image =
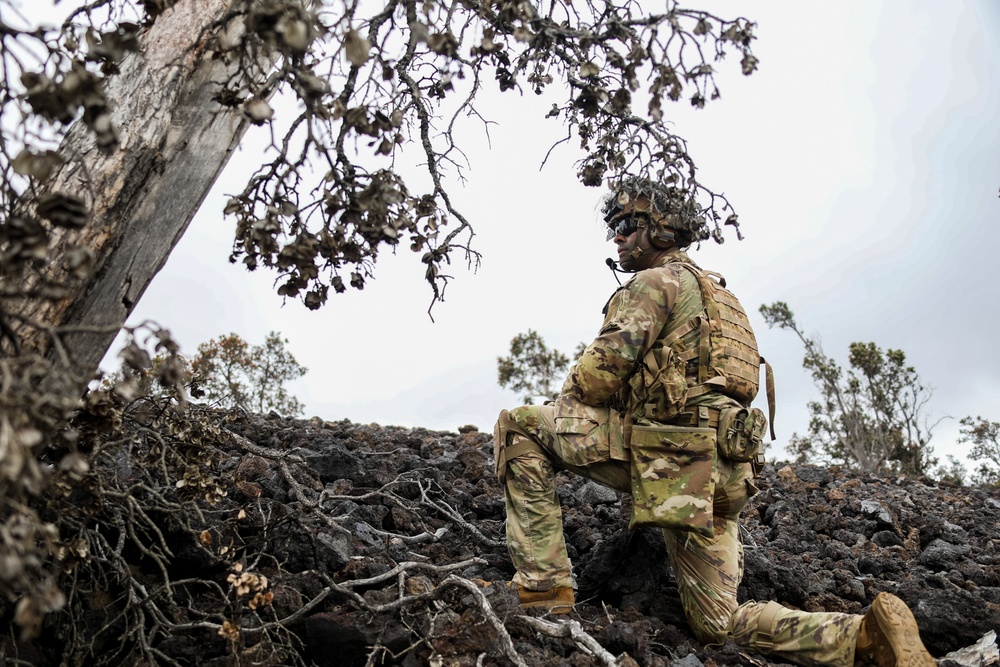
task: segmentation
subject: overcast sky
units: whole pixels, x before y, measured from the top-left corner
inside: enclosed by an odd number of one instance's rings
[[[739,12],[758,23],[755,47],[761,69],[748,79],[739,75],[737,59],[721,64],[722,98],[699,112],[681,103],[665,109],[700,166],[701,181],[726,194],[738,210],[746,240],[704,245],[692,255],[702,266],[723,273],[751,316],[763,353],[776,368],[779,449],[792,433],[807,430],[806,401],[819,396],[802,364],[803,348],[793,333],[768,330],[756,311],[762,303],[786,300],[807,333],[821,336],[825,351],[846,366],[847,345],[858,340],[902,350],[934,393],[926,412],[938,424],[932,444],[939,454],[956,453],[957,419],[970,414],[1000,420],[1000,354],[995,353],[1000,316],[994,257],[1000,247],[1000,4],[992,0],[957,2],[904,1],[808,3],[770,0],[696,3],[727,17]],[[423,268],[407,249],[380,260],[375,280],[361,292],[350,290],[316,313],[274,294],[271,273],[250,274],[227,262],[234,222],[221,217],[226,195],[237,192],[261,155],[261,138],[249,137],[130,319],[133,324],[150,317],[168,326],[190,355],[202,341],[232,331],[254,344],[278,329],[309,373],[292,387],[312,417],[451,430],[470,423],[489,431],[499,410],[519,405],[517,396],[496,386],[496,356],[506,354],[512,336],[531,328],[567,354],[598,332],[602,305],[617,285],[603,260],[613,255],[596,211],[601,192],[577,184],[572,163],[580,155],[564,146],[538,170],[558,126],[542,117],[552,101],[506,96],[480,110],[497,123],[488,142],[482,129],[471,124],[463,131],[472,164],[467,184],[451,183],[454,202],[474,224],[483,261],[475,275],[456,265],[455,278],[429,320],[430,293],[422,279]]]

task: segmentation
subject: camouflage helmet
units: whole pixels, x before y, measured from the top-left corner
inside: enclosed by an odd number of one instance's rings
[[[693,242],[709,239],[710,235],[707,223],[694,201],[687,192],[678,188],[668,187],[645,178],[635,177],[626,177],[605,197],[602,208],[605,222],[612,229],[619,220],[634,215],[639,215],[648,221],[650,240],[654,247],[663,249],[670,246],[687,247]]]

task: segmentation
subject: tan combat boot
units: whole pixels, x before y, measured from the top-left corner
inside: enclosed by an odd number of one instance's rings
[[[575,598],[573,589],[569,587],[555,587],[546,591],[535,591],[529,590],[520,585],[516,585],[519,601],[522,608],[546,608],[553,614],[567,614],[571,612],[575,603]],[[514,587],[513,581],[509,586]]]
[[[856,644],[855,659],[881,667],[935,667],[936,663],[920,640],[918,627],[911,611],[901,599],[891,594],[883,592],[879,594],[863,618]]]

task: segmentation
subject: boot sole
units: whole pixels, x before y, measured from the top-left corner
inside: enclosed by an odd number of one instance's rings
[[[509,582],[507,587],[516,592],[518,596],[520,605],[523,609],[538,608],[543,608],[547,609],[554,614],[567,614],[571,612],[575,604],[575,596],[571,595],[565,596],[541,593],[533,593],[529,592],[526,599],[522,599],[522,592],[513,582]]]
[[[880,667],[936,667],[936,662],[927,651],[920,639],[918,627],[911,611],[902,600],[895,596],[883,593],[877,597],[872,606],[872,612],[878,624],[878,636],[875,641],[875,652],[877,663]]]
[[[525,609],[534,608],[547,608],[552,614],[569,614],[573,609],[573,605],[566,603],[558,603],[554,604],[550,601],[537,601],[533,602],[521,602],[520,606]]]

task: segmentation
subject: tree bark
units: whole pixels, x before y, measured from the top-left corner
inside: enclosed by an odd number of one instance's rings
[[[60,151],[69,161],[46,190],[82,197],[93,211],[89,223],[80,230],[55,230],[46,278],[64,283],[69,291],[61,300],[30,299],[14,306],[13,312],[39,325],[64,328],[61,339],[80,370],[94,372],[128,316],[179,240],[246,131],[248,122],[238,108],[225,107],[213,99],[231,79],[243,90],[248,76],[255,76],[259,84],[276,62],[274,56],[262,56],[254,73],[243,72],[237,59],[220,57],[217,41],[236,43],[244,26],[239,18],[224,26],[220,22],[239,0],[181,0],[157,18],[142,39],[142,50],[124,57],[119,73],[108,79],[107,96],[115,106],[111,116],[120,134],[120,148],[108,156],[101,153],[92,134],[79,121],[70,129]],[[94,269],[85,279],[72,277],[61,267],[68,251],[75,247],[87,248],[95,256]],[[23,337],[29,327],[22,323],[17,327]]]

